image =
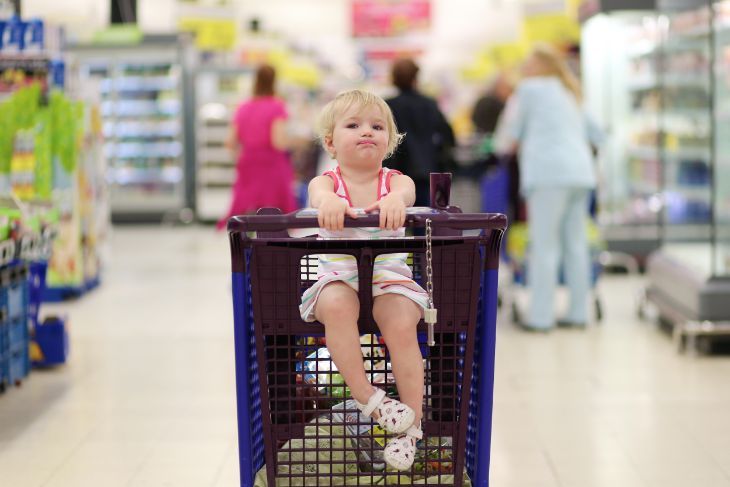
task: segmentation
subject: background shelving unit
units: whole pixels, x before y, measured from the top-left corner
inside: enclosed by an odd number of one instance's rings
[[[225,215],[230,203],[231,187],[235,179],[235,169],[236,161],[233,153],[224,145],[229,133],[231,120],[238,104],[250,93],[253,81],[254,71],[246,67],[235,68],[201,67],[195,73],[195,148],[196,168],[195,197],[197,218],[202,221],[216,221]]]
[[[139,44],[120,46],[90,45],[70,47],[81,77],[98,79],[102,97],[101,111],[105,141],[105,154],[108,160],[107,178],[110,188],[112,219],[116,221],[136,221],[159,220],[191,206],[187,186],[189,161],[186,146],[187,141],[185,123],[188,95],[187,42],[177,36],[146,36]]]
[[[661,27],[661,62],[663,77],[661,97],[661,148],[664,184],[661,226],[662,247],[649,260],[647,267],[648,280],[647,297],[657,308],[663,323],[671,324],[678,344],[699,344],[703,350],[712,346],[711,336],[730,335],[730,309],[727,305],[730,294],[730,265],[728,246],[730,231],[730,210],[728,185],[730,184],[728,130],[726,116],[730,100],[727,71],[730,65],[728,25],[730,1],[662,0],[659,4]]]
[[[599,222],[608,250],[614,253],[628,255],[641,262],[653,251],[659,247],[661,199],[663,180],[659,150],[660,130],[660,91],[661,75],[658,64],[658,27],[655,0],[635,1],[629,6],[624,2],[599,1],[600,9],[584,21],[581,45],[582,73],[586,110],[596,119],[606,135],[599,157]]]

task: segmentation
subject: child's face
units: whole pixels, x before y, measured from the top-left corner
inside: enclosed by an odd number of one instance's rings
[[[333,131],[332,136],[325,139],[325,144],[329,152],[337,159],[340,164],[368,165],[381,163],[387,151],[389,136],[385,117],[379,107],[373,105],[364,107],[353,106],[344,111],[336,121]]]

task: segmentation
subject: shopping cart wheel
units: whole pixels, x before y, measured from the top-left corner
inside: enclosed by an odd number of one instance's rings
[[[595,317],[597,322],[601,322],[603,318],[603,307],[600,298],[596,297],[594,301],[595,311]]]

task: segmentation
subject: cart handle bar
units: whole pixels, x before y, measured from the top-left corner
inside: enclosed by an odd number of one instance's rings
[[[507,226],[507,218],[504,214],[494,213],[451,213],[443,210],[421,207],[407,208],[405,227],[424,227],[427,219],[431,220],[432,227],[440,227],[463,230],[481,229],[498,230],[504,231]],[[307,209],[284,214],[268,214],[272,209],[263,209],[258,211],[265,214],[235,216],[229,219],[227,227],[229,233],[256,231],[276,232],[294,228],[315,228],[319,226],[315,210]],[[378,212],[366,214],[362,211],[358,218],[345,217],[344,227],[379,227],[380,220]]]

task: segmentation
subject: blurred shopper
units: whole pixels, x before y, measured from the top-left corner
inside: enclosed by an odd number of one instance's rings
[[[451,160],[451,152],[455,144],[453,131],[434,100],[420,93],[416,87],[419,68],[412,59],[399,59],[392,66],[392,82],[400,91],[396,97],[386,100],[393,113],[398,131],[405,134],[405,138],[394,153],[383,164],[407,174],[413,179],[416,186],[416,197],[415,206],[429,206],[429,173],[446,171]]]
[[[498,121],[507,101],[513,92],[513,85],[507,73],[501,71],[492,82],[487,92],[477,100],[472,112],[471,118],[476,131],[483,134],[493,134],[496,130]]]
[[[498,170],[504,168],[508,173],[508,197],[506,213],[510,222],[525,221],[524,201],[519,190],[519,169],[517,155],[513,150],[514,142],[511,137],[507,134],[508,120],[510,116],[508,102],[514,90],[514,79],[508,72],[502,71],[494,79],[487,93],[476,101],[472,114],[472,121],[478,134],[486,135],[491,145],[492,153],[487,160],[487,167],[499,165]]]
[[[276,207],[285,212],[294,211],[297,207],[294,192],[294,174],[287,150],[291,143],[286,134],[287,109],[283,101],[275,96],[274,88],[276,73],[274,68],[268,65],[262,65],[257,69],[253,91],[253,97],[239,106],[234,114],[228,139],[227,146],[237,154],[236,179],[232,189],[232,199],[229,212],[218,224],[218,228],[225,227],[227,219],[234,215],[256,212],[260,207]]]
[[[527,200],[529,229],[528,284],[531,296],[529,312],[524,326],[531,330],[548,330],[556,324],[554,305],[555,289],[557,285],[559,265],[563,262],[565,278],[570,294],[569,312],[558,325],[585,326],[588,316],[588,296],[591,285],[591,270],[586,225],[589,214],[589,198],[596,181],[591,144],[598,145],[601,133],[590,121],[581,108],[581,93],[579,83],[561,56],[550,47],[541,45],[535,48],[523,66],[524,78],[515,91],[513,111],[508,118],[508,131],[519,154],[521,177],[521,191]]]

